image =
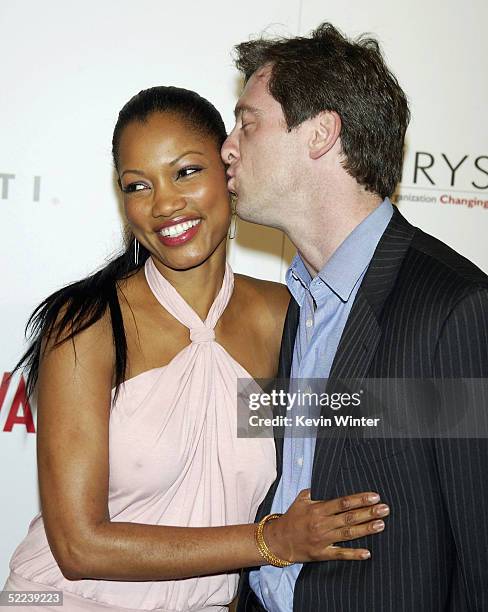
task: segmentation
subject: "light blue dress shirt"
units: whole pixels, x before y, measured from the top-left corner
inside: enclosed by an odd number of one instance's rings
[[[386,198],[375,210],[358,225],[336,250],[316,277],[312,279],[300,256],[296,254],[286,274],[286,282],[293,297],[300,307],[299,323],[294,348],[291,371],[291,379],[309,379],[328,378],[340,339],[359,287],[373,256],[375,249],[393,214],[393,206]],[[310,488],[316,438],[294,435],[293,427],[287,428],[283,446],[283,469],[271,509],[271,513],[285,513],[302,489]],[[298,563],[283,569],[268,565],[250,573],[250,585],[268,612],[293,612],[294,586],[303,564]]]

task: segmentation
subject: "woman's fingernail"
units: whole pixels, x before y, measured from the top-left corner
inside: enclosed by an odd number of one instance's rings
[[[371,557],[371,553],[368,551],[361,553],[361,559],[369,559]]]
[[[368,496],[368,498],[369,502],[373,503],[377,503],[380,499],[380,497],[379,495],[375,493]]]
[[[380,516],[389,514],[389,508],[386,504],[382,504],[378,506],[377,506],[374,511],[376,514]]]
[[[379,531],[383,530],[385,526],[385,524],[383,521],[379,520],[377,521],[375,521],[372,526],[374,530]]]

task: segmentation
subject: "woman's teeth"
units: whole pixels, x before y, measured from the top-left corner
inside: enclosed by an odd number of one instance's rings
[[[184,232],[200,223],[201,219],[193,220],[181,223],[164,228],[158,232],[164,237],[176,237],[184,233]]]

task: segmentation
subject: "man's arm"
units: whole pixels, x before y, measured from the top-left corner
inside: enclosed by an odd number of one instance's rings
[[[476,439],[435,439],[435,448],[440,480],[466,588],[470,610],[488,610],[488,522],[484,519],[488,505],[488,439],[481,437]],[[488,288],[481,288],[463,299],[453,310],[445,321],[439,340],[436,353],[434,376],[441,378],[488,378]]]

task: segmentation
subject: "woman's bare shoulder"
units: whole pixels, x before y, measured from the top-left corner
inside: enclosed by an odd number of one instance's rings
[[[236,284],[241,292],[246,296],[247,305],[259,314],[259,318],[263,320],[265,324],[269,324],[271,319],[276,325],[281,327],[285,318],[290,299],[290,294],[287,286],[282,283],[259,279],[241,274],[236,274]]]

